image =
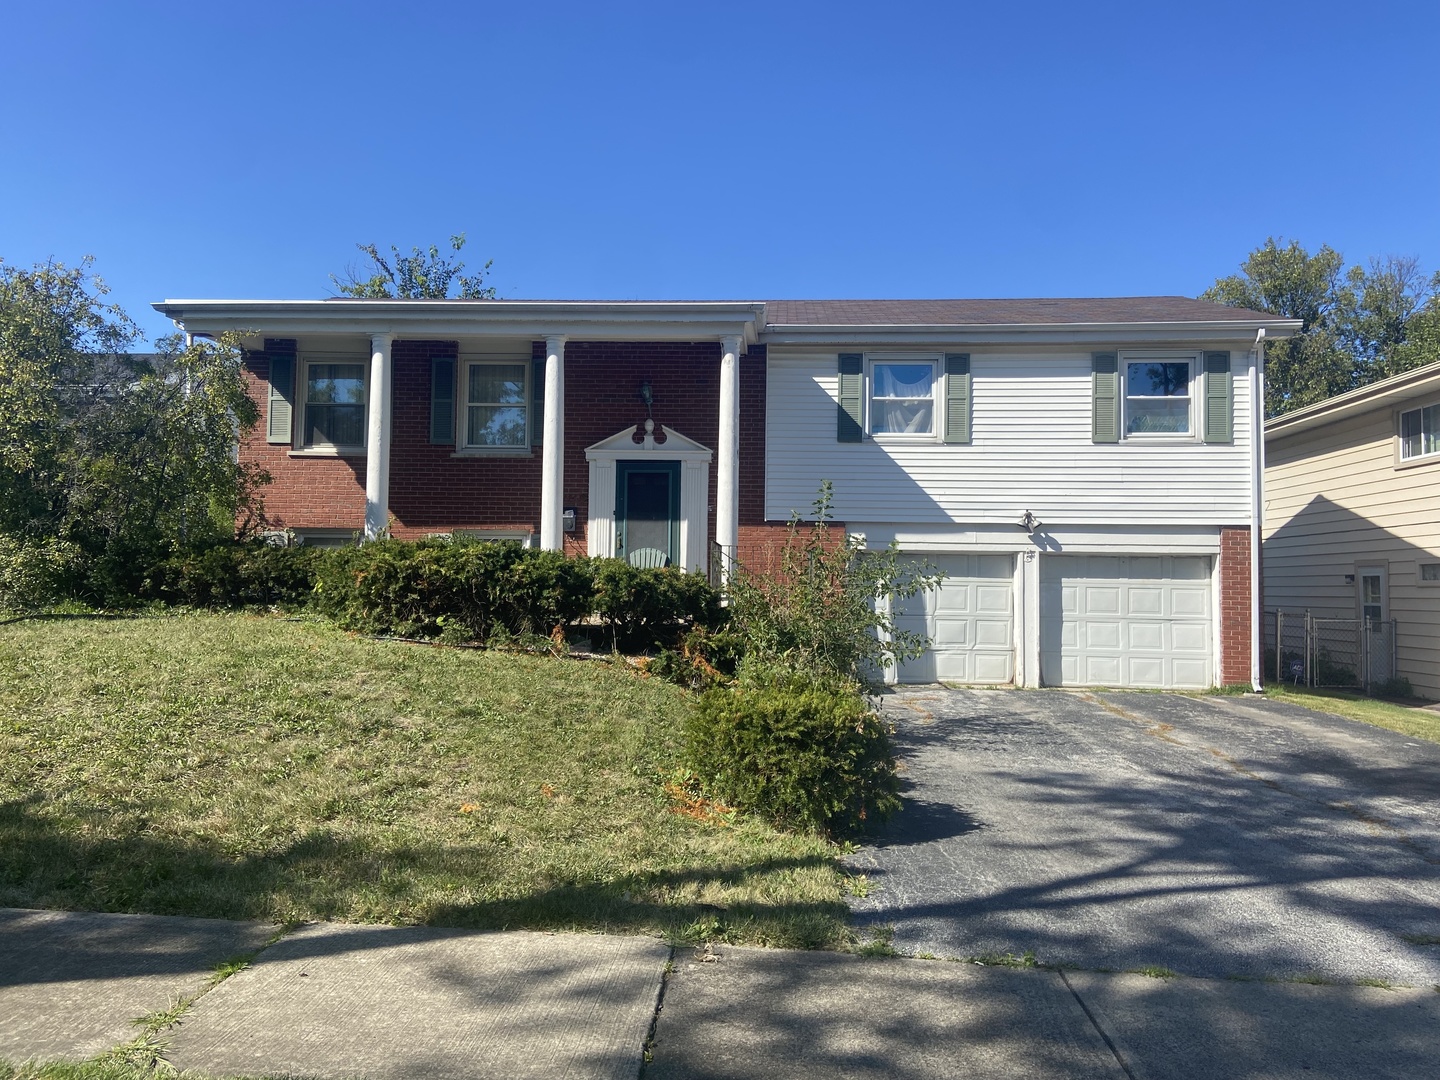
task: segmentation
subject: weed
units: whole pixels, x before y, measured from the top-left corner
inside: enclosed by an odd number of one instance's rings
[[[893,957],[899,955],[893,946],[894,928],[888,925],[869,928],[870,940],[857,944],[852,951],[857,955],[869,957]]]
[[[966,958],[968,962],[987,967],[1005,967],[1027,969],[1041,967],[1033,951],[1027,951],[1019,957],[1011,953],[998,954],[994,953],[988,953]]]
[[[1390,990],[1396,989],[1396,984],[1380,978],[1368,977],[1356,980],[1356,986],[1369,987]]]
[[[872,886],[868,876],[861,874],[844,876],[844,886],[847,894],[857,898],[867,898],[870,894]]]
[[[1142,975],[1147,977],[1165,980],[1177,978],[1178,973],[1166,967],[1153,965],[1149,965],[1130,969],[1126,973]]]

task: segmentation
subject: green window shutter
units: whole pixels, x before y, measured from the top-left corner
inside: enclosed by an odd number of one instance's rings
[[[1112,352],[1104,353],[1092,353],[1092,443],[1118,443],[1120,435],[1120,383],[1117,354]]]
[[[293,405],[295,394],[295,377],[296,361],[294,356],[271,354],[269,358],[269,383],[267,407],[267,442],[273,444],[288,444],[292,442]]]
[[[839,354],[839,398],[837,416],[837,441],[857,443],[862,441],[863,354]]]
[[[1207,443],[1233,443],[1233,381],[1230,352],[1205,352],[1203,358],[1203,397],[1204,401],[1203,432],[1203,441]]]
[[[451,358],[434,358],[431,362],[430,429],[430,443],[437,445],[455,445],[455,360]]]
[[[530,420],[531,440],[532,447],[543,444],[544,405],[544,391],[546,360],[542,358],[532,359],[532,385],[531,389],[532,413]]]
[[[944,442],[948,444],[969,444],[971,440],[971,375],[969,354],[945,354],[944,360],[945,376],[945,415]]]

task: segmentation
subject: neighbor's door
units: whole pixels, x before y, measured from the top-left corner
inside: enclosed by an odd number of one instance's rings
[[[663,565],[680,565],[679,545],[680,463],[619,461],[617,467],[616,519],[617,533],[617,556],[644,565],[647,557],[636,553],[663,552]]]
[[[1356,567],[1357,597],[1361,618],[1372,627],[1384,623],[1388,617],[1387,574],[1385,567],[1375,566],[1371,567]]]

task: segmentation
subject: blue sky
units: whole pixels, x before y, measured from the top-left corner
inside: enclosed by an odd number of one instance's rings
[[[718,298],[1196,294],[1273,234],[1338,248],[1353,262],[1393,252],[1440,269],[1440,5],[1429,3],[862,3],[305,3],[191,3],[83,3],[15,6],[5,17],[5,108],[0,115],[0,256],[12,265],[93,255],[115,298],[153,335],[170,328],[148,305],[166,297],[318,297],[357,255],[356,241],[423,246],[464,230],[471,267],[490,257],[500,295],[519,298]]]

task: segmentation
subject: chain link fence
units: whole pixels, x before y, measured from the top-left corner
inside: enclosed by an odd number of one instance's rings
[[[1361,689],[1368,694],[1384,689],[1396,676],[1396,620],[1383,621],[1351,618],[1320,618],[1306,611],[1265,611],[1265,673],[1279,682],[1314,687]]]

